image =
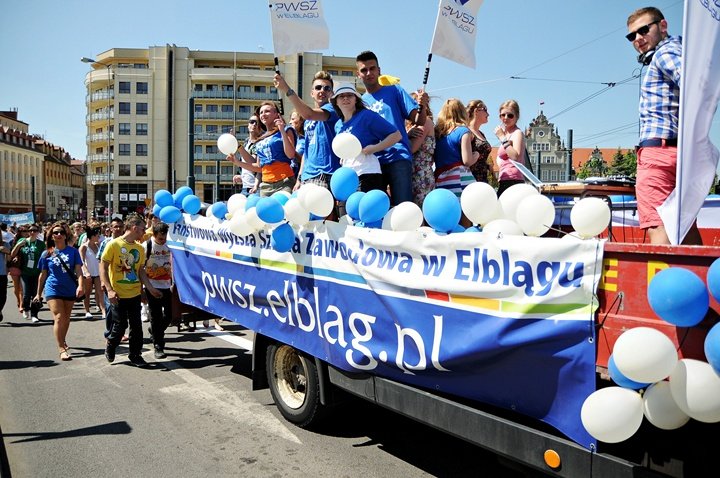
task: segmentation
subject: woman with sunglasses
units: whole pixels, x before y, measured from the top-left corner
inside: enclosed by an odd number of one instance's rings
[[[73,306],[77,298],[81,297],[83,293],[82,274],[82,261],[78,249],[69,245],[67,240],[70,235],[70,230],[64,222],[56,222],[48,230],[49,243],[50,247],[40,257],[40,268],[41,272],[37,286],[37,294],[33,302],[41,303],[44,294],[54,320],[54,325],[53,329],[61,361],[72,360],[66,340]]]
[[[283,191],[292,193],[296,180],[291,164],[296,154],[296,141],[297,135],[292,126],[286,125],[275,104],[269,101],[261,102],[258,112],[259,119],[265,125],[267,132],[262,135],[256,144],[256,155],[251,155],[244,146],[240,146],[238,150],[241,160],[237,159],[234,154],[228,155],[227,159],[243,169],[262,173],[262,179],[258,189],[261,197],[270,197],[274,192]]]
[[[489,116],[485,103],[481,100],[471,100],[466,106],[469,121],[467,126],[473,134],[472,147],[472,151],[478,153],[478,159],[470,168],[471,171],[476,181],[481,182],[488,183],[488,176],[490,172],[490,166],[487,160],[492,150],[492,148],[485,135],[479,128],[488,122]]]
[[[524,183],[524,177],[521,171],[512,164],[511,160],[524,163],[525,157],[525,139],[523,133],[517,125],[520,113],[518,103],[514,100],[507,100],[499,107],[501,124],[495,128],[495,133],[497,137],[501,142],[496,160],[496,163],[499,169],[498,180],[498,188],[497,193],[498,197],[507,189],[512,185]]]
[[[30,224],[27,229],[29,232],[29,236],[18,241],[14,247],[11,254],[11,259],[19,257],[21,268],[21,278],[23,293],[22,306],[23,310],[22,315],[26,320],[30,320],[34,323],[40,322],[37,316],[42,304],[33,301],[33,295],[37,289],[38,278],[40,274],[39,262],[41,254],[46,248],[45,242],[38,238],[39,226],[35,224]]]

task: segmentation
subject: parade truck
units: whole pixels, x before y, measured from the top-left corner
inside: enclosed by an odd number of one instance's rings
[[[709,329],[718,322],[719,303],[711,296],[703,321],[691,327],[679,327],[659,318],[648,302],[648,289],[654,277],[667,268],[684,268],[705,282],[712,264],[720,255],[720,246],[662,246],[592,238],[530,237],[485,233],[438,234],[427,228],[401,232],[317,220],[295,227],[291,247],[285,252],[276,250],[270,226],[241,235],[232,232],[228,220],[185,214],[171,225],[169,238],[177,290],[183,304],[240,324],[254,333],[252,371],[253,389],[269,388],[282,417],[301,427],[311,427],[329,413],[342,413],[336,402],[351,394],[479,446],[536,472],[566,477],[708,476],[720,427],[714,418],[686,416],[673,426],[661,425],[667,421],[643,418],[644,396],[656,383],[634,389],[618,387],[612,379],[610,359],[615,345],[628,330],[643,328],[661,332],[674,346],[676,369],[688,361],[708,365],[702,348]],[[587,418],[589,396],[607,389],[621,389],[634,405],[602,403],[594,419],[620,429],[612,439],[587,427],[594,417]],[[655,355],[650,344],[637,346],[642,357]],[[705,399],[704,406],[717,407],[718,396]],[[705,388],[710,393],[718,389],[713,379]],[[667,414],[683,414],[669,405]],[[678,293],[684,293],[686,284],[678,283]]]

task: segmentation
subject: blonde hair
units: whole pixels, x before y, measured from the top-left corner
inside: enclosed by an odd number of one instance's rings
[[[487,107],[485,103],[481,100],[477,99],[479,100],[472,100],[468,103],[466,108],[468,113],[468,117],[471,118],[474,113],[477,109],[483,109],[487,112]]]
[[[516,120],[519,120],[520,116],[520,110],[519,105],[516,100],[511,99],[506,101],[501,104],[498,111],[500,112],[504,109],[509,109],[515,114]]]
[[[468,116],[466,108],[460,100],[455,98],[447,99],[439,111],[437,118],[437,124],[435,129],[436,137],[440,137],[445,136],[459,126],[465,126],[468,122]]]

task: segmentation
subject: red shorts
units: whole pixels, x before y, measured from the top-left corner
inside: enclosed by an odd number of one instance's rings
[[[664,225],[656,208],[662,205],[671,192],[675,189],[676,181],[677,147],[662,146],[664,147],[654,147],[640,148],[637,152],[636,194],[640,228],[644,229]]]

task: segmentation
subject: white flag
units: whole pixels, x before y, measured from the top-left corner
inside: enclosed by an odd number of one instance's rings
[[[327,49],[329,45],[329,32],[324,17],[321,0],[295,0],[279,1],[269,0],[274,53],[276,57],[307,51]]]
[[[676,187],[658,210],[672,245],[681,243],[698,214],[713,183],[720,153],[709,139],[709,134],[720,96],[720,20],[708,9],[715,9],[716,1],[686,0],[685,6],[683,35],[682,70],[680,90],[680,104],[677,179]]]
[[[437,19],[430,52],[450,60],[472,68],[476,67],[475,47],[477,32],[477,13],[484,0],[440,0]]]

